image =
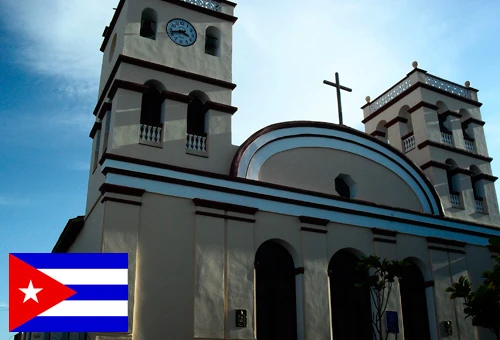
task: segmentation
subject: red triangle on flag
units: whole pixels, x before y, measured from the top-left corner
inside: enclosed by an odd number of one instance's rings
[[[47,310],[77,293],[76,292],[49,276],[45,274],[9,253],[9,331],[12,331],[23,324]],[[31,298],[25,301],[26,294],[19,289],[25,289],[29,287],[31,281],[34,289],[42,289],[36,295],[38,302]]]

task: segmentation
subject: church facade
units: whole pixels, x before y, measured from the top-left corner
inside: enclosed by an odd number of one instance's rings
[[[354,287],[356,263],[361,256],[374,255],[393,260],[409,259],[412,267],[392,292],[387,310],[397,313],[399,333],[390,334],[388,339],[493,339],[493,335],[466,322],[461,302],[451,300],[444,290],[464,274],[476,285],[481,282],[481,272],[492,267],[492,255],[487,246],[489,237],[500,235],[499,210],[487,148],[476,90],[430,75],[415,63],[412,72],[382,95],[363,106],[365,133],[342,125],[307,121],[284,122],[268,126],[254,133],[240,147],[231,144],[231,119],[238,109],[232,106],[232,33],[235,3],[225,0],[121,0],[109,27],[104,30],[103,61],[98,101],[94,111],[96,121],[90,133],[93,144],[85,215],[70,220],[54,248],[54,252],[127,252],[129,256],[129,332],[125,334],[44,333],[45,339],[235,339],[284,340],[371,339],[371,305],[368,293]]]

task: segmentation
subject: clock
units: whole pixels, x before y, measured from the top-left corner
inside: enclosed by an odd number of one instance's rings
[[[190,46],[195,43],[197,37],[197,33],[195,29],[192,24],[187,21],[183,19],[176,18],[171,20],[167,23],[166,30],[168,35],[173,42],[181,46],[185,47]]]

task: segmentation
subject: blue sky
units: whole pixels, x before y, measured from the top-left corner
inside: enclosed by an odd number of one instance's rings
[[[490,156],[496,159],[500,136],[496,131],[500,126],[500,69],[498,36],[500,32],[500,2],[493,0],[488,1],[438,0],[434,1],[352,0],[272,0],[239,1],[235,14],[239,18],[234,27],[233,81],[238,85],[233,96],[233,105],[239,108],[233,119],[233,144],[240,144],[257,129],[276,122],[297,119],[337,122],[334,90],[322,84],[323,79],[333,80],[335,71],[339,71],[342,84],[352,88],[354,92],[343,94],[344,123],[362,131],[362,110],[365,96],[376,97],[410,72],[412,61],[417,60],[420,67],[430,73],[462,84],[468,79],[474,88],[478,87]],[[84,213],[91,142],[88,136],[93,120],[102,55],[99,49],[103,29],[110,21],[118,0],[0,0],[0,332],[6,340],[10,335],[7,331],[8,308],[7,253],[12,252],[50,252],[68,219]],[[493,160],[493,174],[500,175],[500,169]]]

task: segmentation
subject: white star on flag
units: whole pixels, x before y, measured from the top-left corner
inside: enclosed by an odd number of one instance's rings
[[[30,280],[28,288],[19,288],[25,295],[25,297],[23,303],[24,303],[30,299],[32,299],[38,303],[37,294],[44,288],[34,288],[31,280]]]

